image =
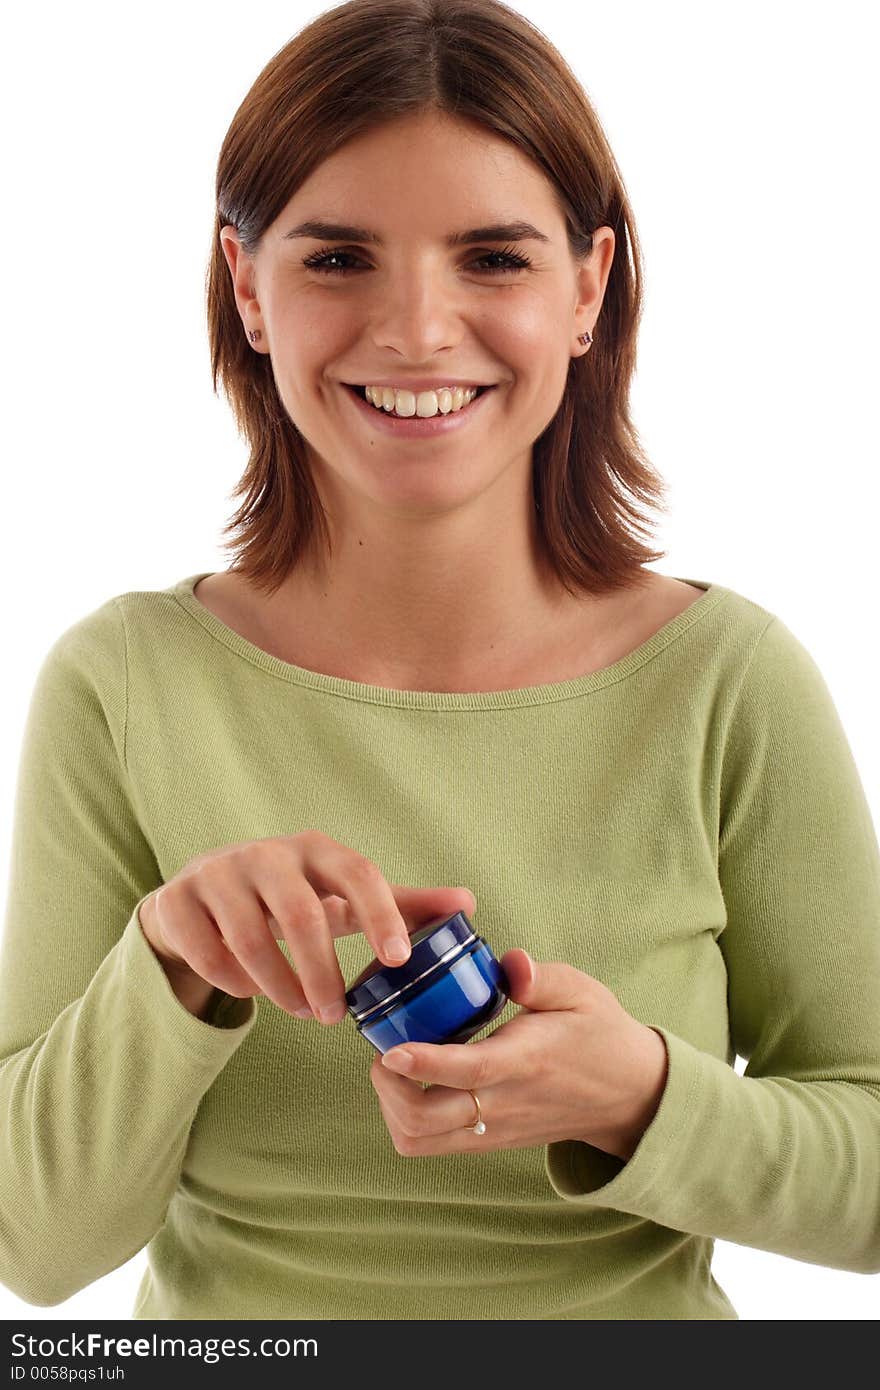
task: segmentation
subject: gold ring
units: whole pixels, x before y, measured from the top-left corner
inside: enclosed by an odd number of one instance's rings
[[[474,1091],[468,1089],[468,1093],[472,1096],[477,1108],[477,1118],[475,1123],[471,1125],[462,1126],[478,1135],[485,1134],[487,1126],[482,1119],[482,1114],[480,1102],[478,1097]]]

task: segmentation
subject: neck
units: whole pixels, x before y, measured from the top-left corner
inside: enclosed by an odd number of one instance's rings
[[[351,528],[333,542],[332,563],[306,564],[294,570],[264,606],[268,629],[297,655],[299,663],[368,683],[408,688],[466,689],[469,679],[483,687],[487,672],[512,677],[558,640],[578,620],[581,632],[591,604],[598,609],[598,601],[585,595],[576,599],[566,592],[539,552],[535,527],[515,529],[498,523],[475,534],[465,518],[445,518],[417,528],[403,526],[371,535],[368,527]]]

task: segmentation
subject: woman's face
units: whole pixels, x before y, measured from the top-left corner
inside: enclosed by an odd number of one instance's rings
[[[471,504],[497,487],[530,487],[531,447],[560,407],[571,357],[587,351],[576,338],[596,322],[613,254],[614,234],[610,228],[597,229],[590,258],[574,262],[549,181],[517,148],[473,123],[431,113],[394,120],[349,141],[314,170],[266,233],[256,258],[242,256],[232,226],[220,233],[245,327],[263,330],[257,347],[269,353],[280,399],[308,446],[315,481],[325,504],[369,501],[400,516],[422,516]],[[493,385],[448,431],[415,437],[381,428],[371,408],[357,401],[349,386],[385,383],[423,389],[456,381]],[[334,223],[336,236],[328,236],[290,232],[308,222]],[[541,235],[501,233],[497,224],[527,223]],[[494,228],[495,235],[472,238],[473,229]],[[465,232],[469,239],[450,245],[449,236]],[[362,229],[361,235],[342,235],[341,226]]]

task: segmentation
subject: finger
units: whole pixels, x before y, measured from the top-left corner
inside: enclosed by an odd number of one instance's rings
[[[324,904],[307,881],[303,877],[281,888],[275,883],[261,884],[259,892],[288,946],[306,1003],[323,1023],[333,1023],[346,1015],[345,985],[328,925]],[[334,1005],[341,1005],[341,1013],[338,1007],[334,1014]]]
[[[597,997],[606,987],[598,980],[566,962],[558,961],[535,961],[533,972],[529,966],[527,953],[520,948],[511,948],[499,962],[505,971],[512,966],[508,977],[513,1001],[533,1011],[590,1010],[593,1006]]]
[[[476,1122],[476,1106],[468,1091],[441,1085],[422,1089],[421,1083],[388,1072],[381,1065],[374,1068],[372,1078],[384,1114],[389,1127],[412,1138],[428,1138],[460,1129]]]
[[[334,939],[343,936],[352,934],[358,930],[357,924],[352,919],[350,905],[345,899],[336,894],[324,894],[317,894],[321,903],[331,935]]]
[[[285,959],[266,920],[265,905],[249,886],[237,883],[224,888],[213,883],[205,905],[213,915],[227,948],[255,981],[263,994],[287,1012],[294,1013],[306,1004],[305,996],[290,963]]]
[[[390,882],[390,887],[407,930],[411,932],[434,919],[439,921],[458,911],[473,913],[475,909],[475,897],[467,888],[414,888]],[[333,938],[351,934],[360,930],[350,903],[340,895],[317,891]]]
[[[465,887],[428,886],[423,888],[393,883],[391,888],[404,919],[411,928],[426,924],[434,917],[440,920],[459,911],[472,915],[476,909],[476,898],[472,891]]]
[[[180,955],[182,962],[202,978],[222,991],[235,997],[247,997],[260,991],[258,984],[228,950],[215,920],[208,910],[198,899],[188,894],[184,905],[179,903],[167,884],[161,895],[157,895],[154,901],[154,908],[162,936],[173,941],[175,951]]]
[[[492,1085],[519,1075],[521,1056],[515,1040],[505,1040],[503,1028],[482,1041],[462,1044],[412,1044],[398,1045],[382,1055],[382,1065],[392,1071],[397,1071],[412,1079],[464,1089],[473,1089],[480,1085]]]
[[[388,964],[399,964],[410,956],[411,950],[407,928],[393,894],[378,865],[360,854],[320,835],[309,839],[302,860],[302,872],[316,892],[328,891],[349,901],[354,921],[370,943],[376,956]]]

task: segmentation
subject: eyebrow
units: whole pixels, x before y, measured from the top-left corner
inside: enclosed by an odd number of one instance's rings
[[[506,223],[492,224],[464,231],[448,233],[444,240],[446,245],[452,247],[482,241],[512,241],[535,240],[546,243],[551,239],[527,221],[513,221]],[[375,232],[365,228],[318,219],[309,219],[292,228],[284,234],[282,239],[313,238],[328,241],[348,241],[384,245],[383,239]]]

